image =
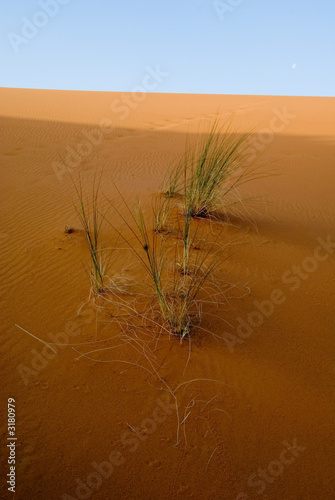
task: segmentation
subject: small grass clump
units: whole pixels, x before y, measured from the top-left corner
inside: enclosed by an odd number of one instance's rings
[[[86,236],[86,241],[89,249],[91,261],[91,266],[89,272],[90,279],[92,288],[95,294],[101,294],[107,290],[106,279],[106,273],[109,265],[110,257],[110,253],[101,245],[101,232],[103,223],[105,219],[106,211],[101,213],[99,205],[99,193],[101,180],[101,176],[98,181],[94,178],[92,194],[91,200],[85,200],[81,183],[79,183],[79,187],[75,186],[80,204],[76,208],[78,216]]]
[[[198,297],[221,258],[222,252],[213,252],[213,244],[205,252],[199,252],[194,244],[197,234],[197,230],[191,236],[191,217],[183,217],[182,222],[181,237],[176,239],[156,231],[139,203],[134,213],[122,198],[131,220],[129,222],[115,205],[112,206],[134,238],[128,237],[110,222],[110,224],[118,234],[132,250],[145,270],[154,293],[157,306],[155,310],[158,315],[158,322],[167,332],[176,335],[182,339],[190,334],[191,328],[201,320],[201,309]],[[157,213],[154,208],[153,221],[157,219]]]
[[[225,208],[229,205],[228,194],[240,184],[250,179],[247,174],[250,170],[250,160],[253,154],[250,148],[249,133],[238,134],[229,123],[219,128],[219,121],[215,120],[205,137],[197,140],[195,147],[188,149],[177,166],[173,170],[168,178],[171,180],[170,185],[165,192],[169,196],[175,196],[178,191],[180,192],[181,181],[183,178],[183,186],[181,190],[184,197],[185,217],[206,217],[218,210]]]
[[[146,256],[148,265],[147,270],[153,283],[162,318],[166,324],[169,332],[183,338],[189,334],[194,322],[199,323],[201,312],[197,302],[197,297],[219,260],[217,255],[211,256],[209,250],[202,256],[198,253],[193,252],[193,245],[195,237],[190,235],[190,217],[185,218],[181,236],[182,249],[178,247],[178,241],[172,245],[162,237],[158,239],[157,234],[148,230],[143,211],[139,205],[137,212],[137,226],[140,232],[142,246]],[[164,271],[165,266],[171,270],[170,277]],[[169,260],[169,254],[173,255]]]

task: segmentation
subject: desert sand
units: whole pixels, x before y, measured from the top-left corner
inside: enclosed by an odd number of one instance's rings
[[[265,498],[273,500],[334,499],[334,411],[335,229],[334,98],[158,94],[135,95],[103,92],[80,92],[14,89],[0,89],[1,137],[1,298],[2,320],[1,343],[2,400],[4,409],[8,398],[16,398],[16,499],[160,499],[187,498],[230,499]],[[256,200],[242,207],[224,226],[223,243],[232,240],[232,253],[220,267],[219,280],[233,284],[223,303],[204,305],[203,330],[195,331],[191,343],[156,334],[154,327],[140,334],[138,345],[120,338],[119,322],[99,311],[88,300],[90,283],[82,265],[88,263],[87,249],[74,207],[76,197],[69,173],[77,180],[80,173],[84,190],[89,191],[95,172],[103,170],[102,192],[112,197],[115,182],[129,204],[139,198],[149,206],[169,166],[184,151],[186,138],[198,133],[199,121],[232,116],[239,130],[251,130],[256,159],[275,174],[244,185],[245,193]],[[129,250],[120,246],[115,272],[142,282],[143,271],[137,269]],[[7,426],[5,412],[1,420],[2,498],[13,498],[5,483]],[[161,380],[150,375],[141,347],[144,341],[149,342]],[[178,390],[179,432],[175,402],[162,382]],[[39,340],[53,344],[54,353]],[[65,226],[75,228],[71,234],[64,233]],[[208,236],[217,230],[213,222]]]

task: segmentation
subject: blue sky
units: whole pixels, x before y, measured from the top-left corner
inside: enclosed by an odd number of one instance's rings
[[[0,37],[0,87],[13,87],[82,90],[131,91],[145,82],[148,72],[158,70],[165,75],[155,80],[156,84],[144,89],[159,92],[226,94],[257,94],[334,96],[335,82],[335,0],[179,0],[10,0],[1,4]]]

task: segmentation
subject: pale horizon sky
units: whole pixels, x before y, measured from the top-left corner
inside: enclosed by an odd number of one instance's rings
[[[311,1],[225,0],[171,0],[167,2],[129,0],[123,3],[104,0],[14,0],[3,4],[0,25],[1,42],[0,49],[0,87],[111,91],[139,91],[181,93],[334,96],[335,82],[334,56],[335,52],[335,2],[331,0]]]

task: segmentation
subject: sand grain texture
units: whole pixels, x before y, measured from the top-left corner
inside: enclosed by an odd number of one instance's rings
[[[319,251],[323,261],[314,261],[315,249],[320,245],[318,238],[335,241],[334,217],[335,139],[334,121],[335,102],[333,98],[174,95],[150,94],[127,113],[112,105],[123,95],[111,93],[0,89],[1,151],[1,217],[0,240],[2,260],[0,300],[2,308],[1,355],[2,375],[2,401],[14,396],[17,406],[17,500],[75,498],[78,477],[84,482],[94,470],[92,463],[107,461],[113,449],[122,452],[124,460],[107,478],[90,478],[93,499],[266,498],[273,500],[334,499],[334,312],[335,300],[334,249]],[[117,324],[99,316],[87,305],[77,312],[88,299],[89,283],[81,263],[87,263],[87,251],[73,205],[75,197],[69,174],[56,176],[53,164],[93,136],[102,119],[114,126],[72,169],[74,179],[81,173],[84,189],[89,189],[95,172],[103,169],[103,192],[112,197],[114,181],[131,204],[137,196],[150,203],[171,161],[184,151],[186,137],[197,134],[200,118],[227,117],[234,113],[234,122],[242,131],[255,127],[254,138],[261,161],[280,175],[257,180],[246,187],[248,194],[261,200],[225,229],[225,238],[240,239],[230,259],[221,266],[221,276],[239,287],[219,309],[209,308],[211,315],[205,316],[203,327],[221,337],[236,333],[239,319],[247,321],[250,313],[256,311],[255,301],[267,301],[276,288],[286,297],[231,353],[225,341],[204,332],[196,335],[187,369],[189,346],[168,338],[159,338],[156,344],[161,376],[172,388],[185,381],[204,378],[222,382],[196,381],[178,391],[181,421],[181,443],[175,448],[177,419],[174,411],[141,439],[133,432],[154,415],[158,397],[164,402],[169,396],[145,370],[115,361],[120,360],[147,364],[130,343],[91,355],[95,361],[79,357],[70,345],[58,349],[58,354],[46,362],[38,357],[44,346],[14,325],[16,324],[44,340],[69,328],[69,322],[76,322],[82,332],[71,343],[99,342],[119,334]],[[248,478],[278,459],[286,443],[295,442],[305,449],[289,464],[256,486],[248,485]],[[127,251],[120,251],[120,266],[127,277],[134,273]],[[22,365],[35,371],[22,380]],[[1,497],[11,498],[2,478]],[[288,113],[291,118],[278,122],[277,113]],[[88,352],[95,344],[75,347],[81,352]],[[64,226],[73,226],[77,231],[66,236]],[[293,266],[309,268],[299,277]],[[96,344],[97,348],[113,346],[110,340]],[[2,437],[6,437],[5,417],[1,419]],[[141,271],[135,271],[136,278],[142,279]],[[260,484],[267,486],[260,496]],[[155,339],[154,330],[146,331]]]

